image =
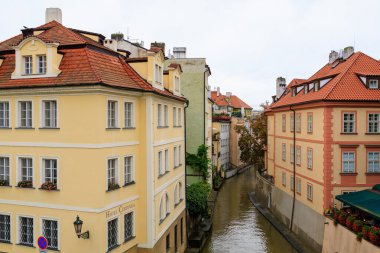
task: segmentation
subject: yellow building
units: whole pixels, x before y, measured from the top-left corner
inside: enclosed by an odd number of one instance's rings
[[[41,26],[22,30],[22,34],[0,43],[0,252],[36,252],[37,238],[42,235],[48,239],[49,250],[65,252],[184,252],[186,241],[184,147],[183,111],[186,101],[180,94],[180,67],[173,67],[167,75],[163,75],[163,52],[159,50],[150,52],[149,61],[140,65],[140,71],[133,69],[126,61],[126,52],[114,52],[103,45],[104,35],[67,28],[54,20]],[[78,218],[83,222],[82,229],[76,233],[73,223]]]
[[[323,212],[327,208],[342,204],[334,202],[335,196],[347,192],[356,191],[369,188],[380,181],[379,157],[380,149],[380,92],[378,83],[380,79],[380,66],[378,61],[360,52],[354,53],[353,48],[349,47],[344,50],[343,56],[339,56],[335,51],[330,54],[329,63],[308,79],[294,79],[281,93],[274,97],[274,101],[266,111],[268,122],[268,141],[266,159],[266,165],[269,175],[273,175],[276,196],[272,195],[272,208],[282,215],[283,219],[287,223],[293,223],[293,231],[300,231],[320,246],[322,244],[324,223]],[[292,202],[295,198],[295,209],[292,217]]]

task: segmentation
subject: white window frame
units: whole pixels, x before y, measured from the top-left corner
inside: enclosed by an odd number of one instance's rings
[[[116,156],[112,156],[114,157],[108,157],[107,159],[106,170],[107,190],[108,190],[110,185],[109,170],[109,161],[112,160],[116,160],[115,163],[115,184],[118,184],[119,186],[119,158]]]
[[[380,113],[371,112],[367,114],[368,126],[368,133],[380,133]],[[372,114],[372,118],[371,120],[371,116]],[[375,118],[377,117],[377,121]],[[377,116],[375,116],[376,114]]]
[[[182,125],[182,112],[181,108],[178,108],[178,112],[177,114],[178,120],[178,124],[176,125],[181,127]]]
[[[7,158],[8,160],[8,176],[7,174],[8,180],[8,186],[11,186],[11,159],[9,155],[6,155],[0,154],[0,158]],[[2,174],[0,174],[0,176],[4,176],[4,178],[6,177],[5,168],[6,170],[5,163],[4,166],[4,173]],[[6,179],[2,179],[0,177],[0,180],[4,180]]]
[[[124,185],[127,185],[132,183],[135,182],[135,160],[134,155],[127,155],[125,156],[124,157],[124,166],[123,164],[124,172]],[[129,182],[126,181],[127,176],[127,172],[126,161],[127,158],[131,158],[131,172],[130,170],[131,177],[131,181]]]
[[[163,152],[164,154],[163,150],[159,150],[161,151],[158,151],[157,162],[158,160],[158,173],[159,171],[158,175],[161,176],[165,174],[164,163],[164,157]]]
[[[17,226],[16,239],[18,244],[23,245],[30,247],[34,247],[35,245],[36,233],[36,220],[34,216],[29,215],[19,214],[20,215],[16,215],[16,228]],[[33,221],[33,240],[32,244],[25,244],[21,242],[20,234],[21,232],[21,218],[31,218]]]
[[[159,210],[159,220],[161,224],[165,219],[166,217],[166,212],[165,207],[166,205],[165,200],[165,196],[167,195],[163,194],[161,197],[160,201]]]
[[[164,112],[164,126],[167,127],[168,127],[168,105],[165,104],[163,108]]]
[[[308,113],[307,116],[307,131],[308,133],[312,133],[313,131],[313,115],[312,113]]]
[[[54,160],[56,161],[57,169],[56,167],[57,175],[57,181],[56,186],[58,190],[59,188],[59,181],[60,183],[59,176],[59,158],[57,157],[52,157],[44,156],[40,158],[40,175],[41,175],[40,179],[40,183],[41,185],[46,182],[46,176],[45,165],[44,161],[47,160]]]
[[[291,174],[290,177],[290,187],[291,191],[294,191],[294,175]]]
[[[370,173],[380,173],[380,151],[368,151],[367,154],[367,172]],[[374,158],[370,159],[370,153],[375,154],[377,153],[377,159]],[[375,165],[377,162],[377,170],[375,169]],[[370,170],[370,167],[372,167],[374,168]],[[372,166],[370,166],[370,163],[372,163]]]
[[[307,150],[307,168],[311,170],[313,167],[313,149],[309,148]]]
[[[134,128],[135,126],[135,103],[131,101],[124,101],[124,127],[127,128]],[[127,116],[127,105],[130,105],[130,111],[131,109],[130,118],[130,123],[129,125],[127,119],[129,120]]]
[[[377,79],[369,79],[369,81],[368,85],[369,89],[378,89],[379,87],[379,83]]]
[[[53,221],[57,222],[57,241],[58,245],[57,248],[54,248],[48,247],[48,250],[60,250],[60,220],[56,218],[46,217],[41,217],[40,220],[40,227],[41,235],[44,235],[45,237],[47,239],[45,235],[44,234],[44,230],[43,223],[44,220]]]
[[[166,149],[164,151],[164,167],[165,173],[168,172],[169,172],[169,151],[170,150]]]
[[[177,108],[175,107],[173,107],[173,126],[177,126]]]
[[[342,128],[342,132],[345,133],[355,133],[356,131],[356,113],[354,112],[343,112],[342,115],[342,124],[343,124]],[[345,119],[345,115],[350,115],[352,114],[353,116],[353,120],[349,119]],[[352,131],[350,131],[351,125],[352,123]]]
[[[178,203],[179,205],[180,200],[179,202],[179,191],[178,193],[179,189],[178,190],[179,186],[178,184],[175,185],[174,194],[174,199],[175,207],[176,207]]]
[[[47,56],[45,55],[37,55],[37,68],[38,68],[37,70],[38,74],[43,75],[45,75],[47,72]]]
[[[301,147],[300,145],[296,145],[296,163],[297,165],[301,165],[301,154],[302,150],[301,152]]]
[[[163,117],[162,113],[163,115],[162,110],[163,110],[162,108],[162,104],[158,103],[160,104],[157,104],[157,125],[158,127],[162,127],[163,125]]]
[[[158,84],[162,85],[163,83],[163,70],[161,65],[157,64],[155,64],[155,68],[154,70],[155,76],[154,74],[155,79],[155,83]]]
[[[111,128],[110,129],[114,128],[118,128],[119,126],[119,116],[118,118],[119,110],[119,105],[118,100],[114,99],[108,99],[107,102],[107,128]],[[110,107],[110,103],[114,103],[115,104],[114,113],[114,119],[111,118],[111,112],[112,112]],[[112,123],[113,120],[115,125],[110,124]]]
[[[282,175],[282,185],[285,186],[286,186],[286,174],[283,170]]]
[[[178,148],[178,166],[182,165],[182,145],[179,145]]]
[[[295,161],[295,154],[294,145],[292,144],[290,144],[290,153],[289,151],[290,155],[290,163],[294,163]]]
[[[294,132],[295,130],[294,114],[292,112],[290,115],[290,132]]]
[[[286,114],[282,114],[282,132],[286,132]]]
[[[22,181],[22,176],[21,163],[21,159],[25,158],[27,159],[31,159],[32,161],[32,182],[33,188],[35,185],[35,181],[34,183],[35,178],[34,173],[35,175],[34,157],[29,155],[19,155],[21,156],[17,156],[17,162],[16,160],[17,166],[17,181],[16,186],[18,183],[18,182]]]
[[[10,213],[4,212],[0,212],[0,215],[7,216],[9,216],[9,242],[8,240],[4,240],[0,239],[0,243],[3,242],[12,243],[12,214]]]
[[[356,152],[352,151],[342,151],[342,173],[355,173],[356,169]],[[345,160],[345,153],[349,154],[348,155],[348,158],[349,159]],[[350,170],[350,164],[353,164],[353,170]],[[353,159],[349,158],[350,154],[353,154]],[[345,167],[345,164],[347,164],[347,167]]]
[[[301,132],[301,117],[302,117],[301,113],[297,113],[296,116],[296,132]]]
[[[40,114],[40,124],[41,128],[58,128],[58,100],[56,99],[41,99],[40,104],[40,109],[41,107]],[[55,115],[53,111],[53,114],[51,109],[49,112],[50,120],[50,126],[46,125],[45,119],[46,121],[45,108],[45,103],[47,102],[55,102]]]
[[[297,177],[296,178],[296,193],[301,194],[301,178]]]
[[[20,128],[33,128],[34,126],[34,111],[33,113],[34,107],[34,101],[31,99],[26,99],[24,100],[18,100],[16,101],[17,111],[17,127]],[[23,103],[24,102],[30,102],[31,104],[31,126],[29,126],[26,124],[27,126],[22,126],[21,121],[21,103]],[[27,123],[29,119],[27,116],[28,113],[26,113],[26,123]]]
[[[31,55],[26,55],[22,57],[23,61],[23,75],[32,75],[33,73],[33,56]],[[29,59],[30,59],[30,62],[26,60]]]
[[[174,168],[178,167],[179,164],[178,159],[178,148],[179,147],[175,146],[174,145],[173,150],[174,166]]]
[[[307,183],[307,199],[311,201],[313,200],[313,185],[309,183]]]
[[[10,128],[11,117],[10,108],[11,107],[10,102],[9,100],[0,100],[0,104],[3,104],[4,106],[4,110],[0,112],[2,117],[3,117],[4,122],[3,125],[0,125],[0,128]],[[5,108],[5,105],[7,105],[7,108]]]
[[[286,161],[286,143],[282,143],[282,160],[285,161]]]

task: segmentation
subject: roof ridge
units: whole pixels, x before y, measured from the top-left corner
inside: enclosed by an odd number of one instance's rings
[[[90,59],[89,58],[88,50],[91,50],[86,47],[84,51],[85,51],[86,55],[86,58],[89,64],[91,69],[94,74],[94,75],[98,81],[98,82],[102,82],[102,80],[99,76],[97,72],[96,72]]]
[[[332,87],[330,89],[323,98],[324,99],[325,99],[330,96],[330,95],[337,86],[339,82],[346,74],[351,68],[357,60],[359,57],[363,55],[363,53],[359,52],[357,52],[357,56],[356,57],[352,62],[351,64],[346,67],[346,69],[339,74],[340,76],[336,81],[335,85]]]

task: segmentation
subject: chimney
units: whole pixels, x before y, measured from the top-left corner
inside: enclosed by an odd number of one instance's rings
[[[343,60],[345,60],[349,58],[354,52],[354,47],[350,46],[346,47],[345,47],[343,51]]]
[[[165,43],[163,42],[152,42],[151,44],[151,48],[153,47],[157,47],[162,49],[165,54]]]
[[[331,64],[335,62],[339,57],[339,56],[338,52],[337,52],[333,50],[332,50],[329,55],[329,64]]]
[[[186,47],[175,47],[174,46],[173,51],[174,58],[186,58],[186,49],[187,51]]]
[[[217,87],[217,97],[221,96],[220,95],[220,87]]]
[[[46,23],[50,22],[54,20],[62,24],[62,12],[60,8],[47,8],[45,14],[45,23]]]
[[[232,96],[232,92],[226,92],[226,97],[230,98]]]
[[[276,80],[276,96],[277,98],[281,97],[281,96],[284,92],[286,88],[286,79],[282,77],[278,77]]]

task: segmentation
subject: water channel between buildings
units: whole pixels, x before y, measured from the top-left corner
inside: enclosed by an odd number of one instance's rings
[[[255,172],[253,168],[243,173],[225,181],[223,186],[218,195],[215,212],[213,219],[213,229],[212,234],[201,253],[227,253],[231,252],[236,253],[254,252],[277,253],[297,253],[292,247],[272,225],[257,211],[248,198],[248,193],[253,191],[255,184]]]

